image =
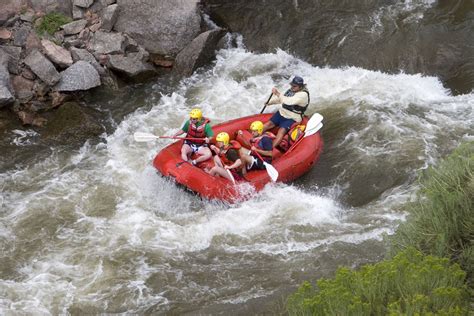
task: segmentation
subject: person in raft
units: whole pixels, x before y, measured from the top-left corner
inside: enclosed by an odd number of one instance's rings
[[[179,131],[174,135],[175,137],[186,133],[186,138],[194,138],[192,139],[186,139],[183,144],[181,150],[181,156],[184,161],[188,161],[194,165],[209,159],[212,157],[212,153],[208,146],[210,139],[214,135],[208,119],[204,118],[200,109],[195,108],[190,111],[190,117]],[[194,160],[190,161],[190,157],[194,152],[199,156]]]
[[[267,105],[278,104],[282,104],[282,108],[275,112],[268,122],[264,123],[263,131],[265,132],[277,126],[279,127],[277,134],[273,142],[273,146],[275,147],[279,145],[283,137],[295,122],[301,122],[305,112],[310,102],[310,96],[305,84],[303,78],[296,75],[290,83],[291,87],[283,95],[276,87],[272,88],[272,96]]]
[[[241,154],[240,155],[242,161],[247,167],[243,169],[244,173],[251,170],[262,170],[266,168],[262,160],[254,153],[258,153],[266,162],[271,164],[272,160],[273,150],[272,138],[276,137],[270,133],[263,133],[264,125],[261,121],[253,121],[250,126],[250,130],[252,137],[249,142],[242,138],[242,145],[250,149],[250,151],[243,147],[240,150]],[[243,133],[240,129],[237,134],[242,135]]]
[[[242,164],[239,153],[239,150],[241,147],[240,143],[234,140],[230,141],[230,137],[228,133],[222,132],[216,135],[216,145],[210,145],[211,150],[217,154],[214,157],[215,166],[207,172],[213,176],[220,176],[229,180],[233,182],[238,181],[243,179],[242,172]],[[231,173],[229,175],[228,169]]]

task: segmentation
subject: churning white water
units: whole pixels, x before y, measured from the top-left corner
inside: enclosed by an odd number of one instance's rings
[[[352,67],[337,69],[314,67],[282,51],[271,54],[254,54],[241,48],[221,50],[214,66],[182,81],[171,95],[162,95],[158,84],[154,85],[145,105],[121,122],[113,134],[104,136],[98,144],[85,143],[79,151],[71,153],[55,149],[49,158],[24,168],[2,171],[0,182],[1,194],[0,242],[2,267],[0,285],[0,313],[49,314],[119,312],[141,313],[203,311],[211,312],[236,311],[241,306],[256,301],[265,302],[254,311],[262,311],[304,280],[330,274],[339,264],[354,265],[379,258],[384,253],[380,241],[384,234],[390,234],[404,217],[399,207],[416,191],[413,182],[416,172],[447,154],[463,140],[472,140],[474,94],[451,97],[437,78],[403,74],[386,74]],[[164,140],[148,143],[135,143],[132,136],[136,130],[165,136],[175,133],[194,106],[199,106],[213,123],[260,112],[274,85],[283,91],[294,74],[304,77],[311,95],[310,114],[318,112],[326,117],[323,133],[326,143],[322,162],[295,184],[272,184],[248,201],[235,205],[203,201],[156,174],[151,164],[154,155],[170,141]],[[38,135],[31,132],[12,131],[17,146],[28,146]]]

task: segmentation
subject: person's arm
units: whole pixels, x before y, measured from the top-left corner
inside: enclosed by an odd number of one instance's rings
[[[211,124],[206,124],[205,127],[205,136],[206,134],[205,142],[208,143],[210,142],[210,140],[214,135],[214,133],[211,126],[209,125]]]
[[[281,102],[279,96],[281,94],[276,88],[272,88],[272,96],[267,104],[268,105],[280,104]]]
[[[280,101],[280,103],[291,105],[295,105],[304,106],[309,103],[308,102],[308,95],[306,92],[300,91],[291,96],[292,97],[285,96],[281,93],[278,98]]]
[[[231,169],[240,167],[242,164],[242,162],[240,158],[236,160],[232,165],[228,166],[224,166],[225,169]]]
[[[272,141],[269,137],[265,137],[260,140],[260,146],[263,148],[259,148],[255,146],[252,146],[251,150],[256,152],[263,156],[272,157],[273,153],[273,148]]]

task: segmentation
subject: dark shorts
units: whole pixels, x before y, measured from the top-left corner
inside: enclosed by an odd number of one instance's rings
[[[270,119],[271,122],[275,124],[275,125],[285,129],[288,131],[295,122],[294,120],[285,118],[286,117],[281,116],[280,112],[278,111],[273,114],[273,115]]]
[[[266,169],[264,164],[262,160],[256,157],[252,156],[253,160],[251,165],[247,166],[247,170],[261,170]]]

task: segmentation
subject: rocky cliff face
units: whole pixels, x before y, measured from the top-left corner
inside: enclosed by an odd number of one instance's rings
[[[80,97],[80,92],[104,85],[114,88],[119,86],[118,80],[144,80],[157,75],[157,67],[175,67],[177,75],[190,75],[198,67],[204,65],[212,59],[219,40],[226,32],[222,30],[209,33],[202,21],[199,0],[174,1],[156,0],[0,0],[0,87],[0,107],[13,110],[24,124],[43,126],[47,121],[41,113],[59,106],[68,99]],[[180,54],[186,58],[175,59]]]
[[[339,67],[349,65],[388,72],[420,73],[437,76],[455,93],[467,93],[474,89],[474,46],[467,44],[473,42],[472,38],[474,2],[469,0],[443,1],[405,1],[383,0],[354,1],[350,0],[330,1],[320,0],[290,1],[280,0],[270,1],[220,0],[205,0],[206,7],[214,21],[220,25],[243,35],[245,45],[252,51],[265,52],[280,48],[290,52],[315,65]]]

